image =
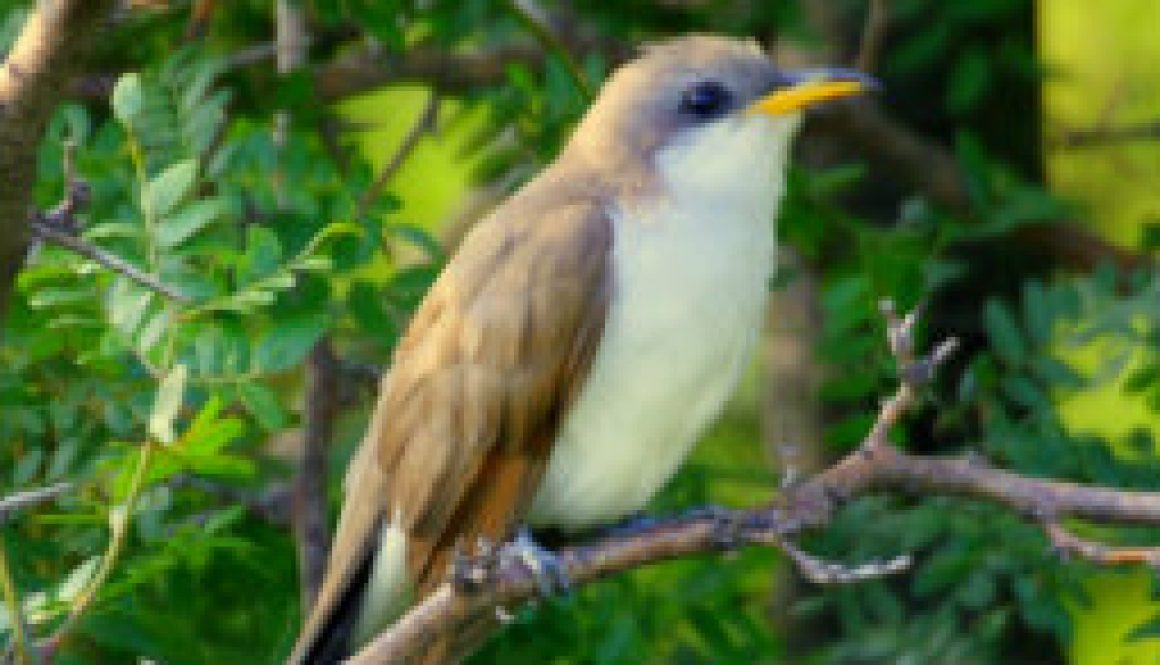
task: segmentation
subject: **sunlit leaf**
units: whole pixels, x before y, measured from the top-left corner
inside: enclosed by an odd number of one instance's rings
[[[192,202],[160,220],[158,226],[156,234],[156,241],[159,246],[167,249],[181,244],[209,225],[221,218],[228,212],[228,204],[221,198],[210,198]]]
[[[170,213],[176,205],[189,195],[196,181],[198,165],[196,160],[190,159],[173,164],[148,182],[143,189],[142,203],[148,213],[156,219],[161,219]]]
[[[111,98],[111,104],[114,114],[121,123],[128,125],[132,123],[134,118],[140,113],[143,103],[143,94],[140,75],[136,73],[127,73],[119,78],[114,87]]]
[[[244,406],[255,418],[266,431],[275,431],[285,427],[286,417],[277,394],[261,383],[248,381],[240,383],[237,387],[239,396]]]
[[[187,367],[183,364],[178,364],[160,381],[148,425],[150,435],[160,442],[167,444],[172,443],[174,439],[174,423],[182,403],[188,374]]]

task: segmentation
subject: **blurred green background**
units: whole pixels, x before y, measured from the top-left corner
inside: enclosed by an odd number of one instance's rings
[[[61,635],[56,663],[273,663],[285,656],[301,619],[300,573],[291,523],[304,517],[292,498],[304,472],[326,468],[329,517],[337,513],[341,475],[406,319],[465,228],[552,158],[603,77],[641,42],[696,31],[751,37],[791,65],[862,63],[884,82],[875,101],[822,113],[806,126],[779,226],[786,266],[772,285],[768,333],[736,399],[653,509],[659,515],[709,503],[750,506],[857,445],[894,380],[876,302],[928,303],[926,338],[958,334],[964,348],[896,439],[919,453],[973,453],[1023,473],[1134,488],[1160,486],[1155,432],[1160,401],[1160,284],[1152,266],[1160,241],[1160,41],[1160,5],[1148,0],[970,0],[635,0],[604,2],[304,0],[284,3],[303,19],[301,64],[277,72],[275,2],[127,2],[104,27],[98,50],[62,94],[36,163],[38,207],[50,209],[64,193],[63,145],[74,141],[76,169],[94,192],[81,234],[190,296],[192,303],[171,302],[58,247],[38,246],[21,272],[0,340],[0,495],[65,481],[76,485],[60,499],[0,525],[13,590],[0,613],[0,642],[11,643],[16,602],[35,636]],[[1057,556],[1038,527],[990,504],[940,497],[872,496],[851,503],[831,526],[802,542],[812,552],[853,563],[910,551],[917,564],[904,575],[846,587],[816,587],[800,581],[777,553],[756,549],[651,566],[526,609],[472,663],[884,663],[1133,665],[1160,662],[1160,606],[1150,570],[1107,570]],[[306,401],[322,399],[304,377],[329,376],[327,435],[308,442]],[[34,3],[0,0],[0,54],[9,48]],[[1157,532],[1068,524],[1110,542],[1156,543]]]

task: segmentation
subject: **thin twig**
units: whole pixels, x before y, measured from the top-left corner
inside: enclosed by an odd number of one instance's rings
[[[9,520],[11,516],[30,507],[51,501],[62,495],[71,491],[75,486],[71,483],[63,482],[54,485],[16,493],[0,499],[0,526]]]
[[[134,265],[78,237],[57,229],[43,222],[37,221],[32,224],[33,232],[39,239],[64,247],[136,282],[141,285],[177,302],[186,303],[192,302],[189,297],[162,282],[156,277],[143,271]]]
[[[3,596],[8,613],[12,639],[10,646],[11,651],[18,665],[39,665],[43,660],[39,651],[35,646],[29,644],[31,632],[23,610],[19,595],[12,577],[7,558],[7,543],[0,530],[0,592]]]
[[[50,211],[34,213],[31,220],[33,235],[39,239],[64,247],[171,299],[180,302],[190,302],[189,298],[121,258],[109,253],[79,237],[80,226],[76,215],[91,202],[91,190],[88,184],[78,176],[75,167],[75,144],[71,141],[65,141],[63,148],[62,166],[65,178],[65,194],[60,203]]]
[[[1114,143],[1153,140],[1160,140],[1160,120],[1152,120],[1146,122],[1122,125],[1101,125],[1084,129],[1071,129],[1062,132],[1055,140],[1051,141],[1051,148],[1079,148],[1105,145]]]
[[[912,556],[905,554],[881,561],[874,561],[852,566],[822,559],[803,551],[788,540],[780,539],[773,543],[789,557],[800,574],[807,580],[816,584],[849,584],[901,573],[909,569],[912,564]]]
[[[437,125],[440,98],[437,91],[432,87],[421,111],[397,148],[373,182],[363,193],[360,199],[356,215],[357,219],[365,216],[370,207],[398,172],[415,149],[424,135],[434,130]]]
[[[1046,520],[1043,526],[1054,548],[1060,553],[1078,556],[1102,565],[1144,564],[1160,571],[1160,547],[1118,547],[1082,538],[1070,532],[1056,520]]]
[[[507,0],[506,4],[511,11],[548,51],[557,56],[564,65],[578,90],[587,104],[595,97],[595,92],[585,73],[570,51],[548,25],[549,21],[544,11],[532,0]]]
[[[73,601],[68,615],[53,635],[44,641],[44,650],[51,662],[56,650],[78,624],[81,617],[95,599],[98,591],[111,575],[123,551],[129,531],[129,527],[141,492],[144,487],[147,473],[155,444],[149,440],[142,444],[138,457],[138,461],[125,496],[121,503],[112,508],[109,515],[110,529],[110,539],[99,566],[91,579]]]
[[[856,67],[863,72],[869,73],[875,70],[889,23],[889,13],[888,0],[868,0],[867,16],[862,35],[859,52],[855,62]]]
[[[195,0],[192,4],[183,39],[188,42],[204,38],[218,5],[217,0]]]

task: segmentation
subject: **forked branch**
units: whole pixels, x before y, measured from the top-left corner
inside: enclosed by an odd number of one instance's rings
[[[820,560],[798,549],[791,540],[803,532],[828,525],[843,502],[875,491],[954,495],[994,501],[1045,525],[1054,546],[1062,551],[1103,564],[1156,563],[1160,558],[1151,548],[1115,548],[1083,540],[1063,530],[1055,520],[1071,517],[1108,523],[1160,525],[1160,492],[1127,491],[1023,476],[989,466],[975,457],[931,457],[906,454],[889,443],[888,432],[918,400],[923,386],[955,348],[953,339],[942,343],[926,358],[913,353],[916,316],[897,317],[891,304],[884,303],[889,345],[899,365],[900,386],[885,404],[859,449],[823,472],[785,489],[772,504],[751,510],[704,510],[627,535],[600,539],[560,550],[556,556],[573,584],[580,585],[647,564],[747,546],[772,546],[783,550],[805,578],[818,583],[849,583],[906,569],[909,556],[850,567]],[[483,574],[474,576],[470,590],[446,582],[347,662],[357,665],[400,663],[421,652],[432,639],[450,630],[466,617],[491,608],[504,615],[502,608],[528,601],[540,593],[536,578],[527,568],[503,559],[477,562]]]

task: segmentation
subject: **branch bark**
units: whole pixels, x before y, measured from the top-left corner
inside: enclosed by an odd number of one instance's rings
[[[858,451],[803,484],[786,489],[775,503],[756,510],[731,512],[728,517],[710,516],[674,521],[629,537],[611,538],[563,550],[557,555],[573,584],[587,583],[646,564],[722,551],[722,523],[735,524],[735,545],[773,545],[808,530],[826,526],[843,502],[876,491],[947,494],[983,499],[1003,504],[1036,521],[1043,515],[1069,516],[1109,522],[1160,525],[1160,493],[1125,491],[1022,476],[982,464],[977,459],[912,456],[887,446],[869,452]],[[500,570],[493,585],[480,592],[463,592],[446,583],[350,661],[350,665],[363,665],[404,662],[445,627],[486,608],[509,606],[536,597],[538,586],[532,574],[516,566]],[[1117,563],[1141,560],[1140,558],[1090,557],[1100,563]],[[1106,550],[1075,548],[1074,553],[1080,555]]]
[[[292,521],[298,555],[301,601],[304,613],[312,606],[325,575],[329,544],[327,509],[328,453],[338,409],[338,363],[327,335],[315,344],[305,363],[306,385],[303,409],[304,426],[303,441],[303,455],[294,481]],[[279,0],[276,4],[276,62],[278,73],[284,75],[294,72],[305,65],[309,38],[305,8],[302,0]],[[274,142],[281,150],[289,140],[293,118],[287,109],[275,114]],[[279,205],[285,205],[285,189],[291,186],[279,171]]]
[[[0,498],[0,527],[13,515],[34,506],[51,501],[75,489],[73,484],[63,482],[54,485],[16,493]]]
[[[842,504],[859,496],[881,491],[962,496],[990,501],[1006,506],[1032,520],[1050,525],[1069,516],[1108,523],[1160,525],[1160,492],[1127,491],[1024,476],[990,466],[973,457],[929,457],[906,454],[888,443],[888,432],[917,400],[919,391],[954,348],[953,341],[943,343],[927,358],[916,358],[913,344],[914,314],[899,319],[891,308],[883,308],[889,323],[888,341],[904,378],[895,394],[885,402],[859,449],[808,480],[786,488],[774,502],[756,509],[699,511],[691,517],[675,519],[627,536],[610,537],[560,550],[555,556],[574,585],[591,582],[632,568],[671,559],[712,553],[744,546],[769,546],[781,548],[807,578],[814,582],[844,583],[904,569],[909,557],[851,568],[822,563],[797,549],[790,541],[794,536],[829,524]],[[348,665],[364,665],[407,662],[444,631],[472,615],[493,608],[502,615],[504,607],[534,598],[541,588],[533,572],[516,560],[490,554],[479,557],[469,572],[455,575],[453,580],[472,580],[471,587],[453,581],[443,584],[348,661]],[[1150,561],[1150,552],[1124,556],[1123,551],[1071,540],[1049,527],[1048,531],[1057,547],[1103,564]]]
[[[312,605],[325,575],[329,544],[329,526],[327,516],[328,453],[337,411],[338,383],[338,363],[327,337],[316,344],[307,361],[306,370],[307,377],[304,412],[303,455],[294,486],[294,508],[292,514],[298,554],[302,600],[304,610]]]
[[[49,118],[69,77],[78,70],[93,37],[99,30],[101,19],[114,7],[114,0],[41,0],[26,22],[19,37],[0,68],[0,173],[5,174],[0,180],[0,326],[6,316],[16,273],[22,266],[32,233],[28,224],[35,173],[36,151]]]

